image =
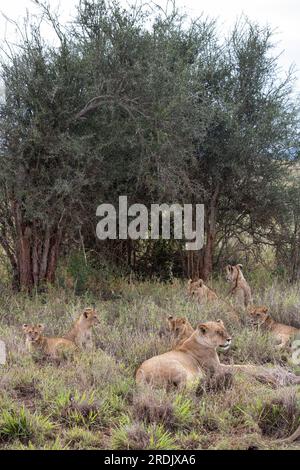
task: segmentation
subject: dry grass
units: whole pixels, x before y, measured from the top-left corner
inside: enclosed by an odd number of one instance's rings
[[[158,333],[163,330],[167,314],[186,316],[193,325],[204,320],[222,318],[234,339],[231,350],[221,356],[222,362],[272,364],[285,374],[292,369],[288,354],[276,351],[271,338],[248,327],[245,315],[241,312],[241,323],[233,319],[229,307],[221,303],[204,306],[198,305],[187,298],[184,285],[177,280],[172,284],[146,283],[128,284],[118,280],[117,296],[106,296],[107,301],[92,293],[78,296],[63,290],[54,289],[45,294],[31,296],[15,295],[3,291],[0,300],[0,338],[6,342],[8,353],[8,363],[0,368],[0,449],[93,449],[102,448],[125,449],[206,449],[295,448],[300,444],[274,444],[274,439],[289,435],[300,423],[300,387],[276,388],[241,375],[213,381],[209,379],[194,390],[183,391],[137,390],[134,381],[135,370],[143,360],[168,349],[169,338]],[[95,330],[96,351],[77,353],[75,358],[56,363],[33,358],[26,353],[21,327],[23,322],[45,322],[47,335],[62,335],[83,307],[95,303],[102,323]],[[260,286],[255,291],[256,302],[269,305],[276,319],[296,325],[300,318],[299,286],[283,286],[280,292],[277,283],[264,288]],[[228,289],[221,281],[214,284],[220,294]]]

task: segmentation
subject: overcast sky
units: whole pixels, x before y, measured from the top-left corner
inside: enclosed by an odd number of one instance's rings
[[[177,5],[183,8],[192,16],[199,16],[202,12],[206,16],[218,18],[219,29],[226,35],[235,22],[243,13],[251,19],[256,21],[263,25],[268,24],[277,32],[275,37],[277,44],[276,53],[281,53],[280,62],[283,70],[287,70],[291,64],[295,65],[297,73],[297,92],[300,92],[300,36],[299,32],[300,16],[300,0],[210,0],[206,1],[196,0],[177,0]],[[35,11],[31,0],[0,0],[0,11],[9,17],[20,21],[20,18],[25,15],[26,10]],[[47,0],[54,7],[60,6],[60,10],[65,21],[70,17],[76,0]],[[14,29],[11,25],[7,25],[6,20],[0,15],[0,40],[5,37],[12,40],[14,36]],[[154,2],[165,7],[166,0],[157,0]],[[121,0],[124,4],[126,0]]]

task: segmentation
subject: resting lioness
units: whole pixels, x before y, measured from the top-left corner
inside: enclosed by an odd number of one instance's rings
[[[226,351],[229,347],[232,339],[226,330],[222,320],[218,320],[199,324],[193,334],[182,344],[171,351],[151,358],[145,361],[138,369],[136,375],[136,381],[138,384],[147,383],[153,385],[170,385],[183,386],[187,383],[203,377],[206,371],[218,371],[220,363],[216,350],[218,347]]]
[[[71,329],[64,337],[69,340],[73,341],[78,347],[82,348],[91,349],[93,348],[92,327],[99,322],[95,309],[91,308],[85,308],[83,312],[80,315]]]
[[[235,297],[237,301],[241,303],[246,307],[252,302],[251,290],[249,285],[246,280],[242,272],[242,267],[241,263],[236,265],[227,265],[225,269],[226,271],[226,280],[232,284],[229,294]]]
[[[179,317],[175,318],[171,315],[167,316],[168,330],[170,332],[174,339],[173,343],[173,347],[181,345],[181,344],[193,334],[195,330],[194,329],[191,325],[186,317]]]
[[[265,330],[270,332],[277,342],[276,348],[281,349],[288,345],[290,341],[295,335],[300,334],[300,329],[295,328],[295,327],[276,322],[271,316],[268,312],[269,311],[268,307],[264,306],[257,306],[248,311],[251,318],[251,323],[255,326],[257,326]]]
[[[59,354],[63,353],[65,351],[72,351],[76,350],[76,345],[71,341],[67,339],[58,337],[51,338],[43,336],[42,334],[44,330],[44,325],[40,324],[34,325],[23,324],[23,330],[26,336],[25,345],[27,350],[32,353],[36,351],[41,352],[47,356],[54,358],[58,358]]]
[[[194,281],[196,280],[189,279],[187,288],[189,295],[190,295],[196,299],[199,303],[205,303],[203,302],[218,300],[218,296],[217,295],[214,291],[204,284],[204,281],[201,279]]]

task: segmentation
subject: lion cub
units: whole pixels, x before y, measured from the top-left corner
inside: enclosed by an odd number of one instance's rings
[[[300,329],[295,328],[295,327],[276,322],[271,316],[268,312],[269,311],[268,307],[264,306],[253,307],[253,308],[249,310],[249,314],[251,317],[251,323],[256,326],[258,326],[270,332],[279,344],[276,345],[276,348],[283,349],[295,335],[300,334]]]
[[[179,346],[194,333],[194,329],[191,325],[186,317],[181,317],[175,318],[171,315],[170,314],[167,318],[168,328],[169,331],[172,335],[174,339],[173,343],[173,347],[178,346]]]
[[[201,303],[209,301],[217,300],[218,298],[215,292],[207,286],[205,285],[203,280],[201,279],[194,281],[191,279],[189,279],[187,288],[189,295],[190,295],[196,299],[199,303]]]
[[[96,312],[93,308],[85,308],[83,312],[80,315],[71,329],[64,337],[72,341],[79,347],[83,349],[93,349],[92,327],[99,322]]]
[[[28,351],[32,353],[36,351],[41,352],[46,355],[52,358],[58,358],[59,354],[68,351],[73,351],[76,349],[76,345],[71,341],[67,339],[57,337],[51,338],[43,336],[44,326],[43,324],[33,325],[23,324],[23,330],[26,336],[25,344]]]
[[[242,272],[242,267],[241,263],[236,265],[227,265],[225,269],[226,271],[226,280],[232,284],[232,286],[229,292],[229,295],[232,295],[246,307],[252,302],[252,298],[251,291],[250,287],[245,278]]]

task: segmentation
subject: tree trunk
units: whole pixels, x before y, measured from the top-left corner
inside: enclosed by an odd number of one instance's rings
[[[211,275],[213,270],[213,256],[216,233],[217,206],[220,189],[220,185],[217,184],[209,205],[205,215],[206,243],[203,249],[203,263],[201,269],[201,278],[205,281],[207,281]]]
[[[12,213],[11,224],[1,226],[0,239],[0,243],[7,255],[11,265],[13,277],[12,282],[12,287],[16,290],[31,292],[34,287],[37,288],[45,283],[54,283],[55,279],[55,273],[62,240],[62,229],[58,226],[48,227],[44,227],[39,223],[25,221],[19,203],[15,200],[12,205]]]

